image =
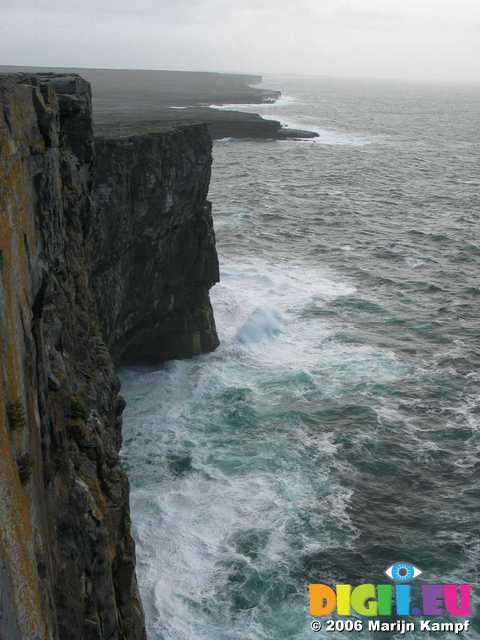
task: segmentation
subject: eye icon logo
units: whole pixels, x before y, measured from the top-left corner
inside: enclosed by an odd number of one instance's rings
[[[399,583],[404,583],[409,582],[417,577],[422,574],[422,571],[415,567],[413,564],[405,562],[397,562],[388,568],[385,572],[388,577],[392,580]]]
[[[438,617],[449,615],[458,618],[466,618],[472,615],[472,605],[471,601],[472,585],[451,583],[418,584],[413,586],[412,581],[424,572],[409,562],[395,562],[384,572],[394,584],[377,584],[365,583],[354,585],[341,583],[333,586],[323,583],[309,584],[310,598],[310,614],[315,617],[326,617],[336,610],[338,616],[351,616],[353,612],[364,617],[392,616],[395,609],[396,616],[413,616]],[[388,630],[378,627],[372,630]]]

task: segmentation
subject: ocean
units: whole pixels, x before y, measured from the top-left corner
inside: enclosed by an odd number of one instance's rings
[[[396,561],[409,561],[421,570],[425,581],[472,583],[479,595],[480,449],[480,88],[292,78],[265,77],[265,86],[282,90],[283,97],[275,105],[241,107],[280,120],[290,127],[314,130],[321,135],[314,141],[243,141],[228,139],[215,142],[211,191],[222,281],[211,292],[221,344],[216,352],[187,361],[173,361],[157,369],[133,368],[121,371],[126,407],[122,456],[130,477],[133,529],[137,545],[138,573],[150,640],[299,640],[346,637],[342,633],[312,632],[308,598],[308,583],[386,583],[385,570]],[[480,638],[479,610],[475,610],[476,627],[464,637]],[[429,638],[429,633],[414,632],[410,638]],[[460,637],[442,632],[441,638]]]

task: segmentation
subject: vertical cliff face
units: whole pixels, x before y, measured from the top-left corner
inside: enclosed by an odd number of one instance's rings
[[[211,163],[211,141],[206,126],[198,125],[166,132],[117,139],[96,138],[97,157],[96,184],[97,221],[94,227],[92,263],[94,267],[92,285],[97,297],[104,333],[116,361],[157,361],[175,357],[189,356],[214,349],[218,344],[213,315],[209,299],[209,290],[219,277],[210,205],[206,199],[209,187]]]
[[[2,563],[2,604],[6,614],[0,618],[2,638],[144,638],[143,615],[137,592],[133,543],[130,534],[127,480],[119,465],[121,430],[119,386],[99,328],[94,297],[90,292],[88,254],[85,231],[92,216],[93,141],[89,85],[77,77],[39,77],[2,80],[0,116],[1,166],[0,178],[1,250],[0,318],[1,380],[0,410],[2,454],[0,458],[1,489],[0,524]]]
[[[130,529],[128,481],[119,463],[123,403],[109,348],[117,358],[156,357],[182,356],[213,348],[217,343],[207,289],[218,277],[209,207],[205,200],[210,166],[210,144],[202,129],[147,139],[99,142],[97,190],[98,209],[94,192],[95,145],[91,125],[90,86],[77,76],[19,75],[0,78],[0,640],[139,640],[145,638],[143,615],[135,575],[135,554]]]

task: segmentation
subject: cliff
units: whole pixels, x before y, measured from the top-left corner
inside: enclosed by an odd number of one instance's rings
[[[97,163],[95,192],[98,216],[95,226],[92,261],[93,269],[92,283],[108,345],[116,362],[156,361],[202,353],[216,348],[218,341],[208,291],[219,278],[218,265],[210,204],[207,200],[211,166],[211,139],[205,126],[198,125],[166,132],[118,139],[96,138]]]
[[[80,68],[67,68],[8,66],[0,66],[0,73],[40,73],[53,72],[59,74],[78,74],[90,83],[93,91],[94,108],[98,112],[115,112],[121,116],[131,109],[135,115],[147,110],[174,105],[183,106],[229,103],[258,103],[271,102],[280,97],[280,91],[257,87],[263,80],[261,75],[163,70]]]
[[[215,139],[227,137],[275,140],[314,138],[319,136],[315,132],[286,128],[278,121],[263,118],[256,113],[210,108],[210,105],[228,104],[232,105],[272,103],[281,97],[281,92],[256,86],[264,81],[261,76],[254,75],[155,70],[81,69],[61,69],[26,67],[0,67],[0,73],[20,71],[31,73],[52,71],[79,74],[92,84],[94,100],[94,123],[96,132],[102,135],[135,135],[163,130],[167,127],[207,123],[210,135]]]
[[[187,107],[180,109],[166,108],[137,113],[133,116],[129,108],[124,113],[98,112],[95,119],[95,130],[99,136],[129,136],[160,131],[170,126],[180,127],[197,123],[205,123],[208,127],[210,136],[214,139],[220,139],[230,137],[239,139],[262,140],[285,140],[312,139],[318,137],[318,133],[304,130],[284,128],[280,121],[266,119],[255,113],[243,112],[232,110],[223,110],[206,107]]]
[[[0,77],[0,640],[139,640],[145,638],[143,614],[135,576],[135,552],[130,530],[128,481],[120,465],[122,399],[112,359],[160,359],[191,354],[214,348],[218,344],[207,289],[219,278],[209,204],[206,200],[210,167],[210,141],[203,127],[127,139],[93,141],[90,86],[76,75],[13,75]]]

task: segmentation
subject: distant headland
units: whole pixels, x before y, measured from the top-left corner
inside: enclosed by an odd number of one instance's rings
[[[91,83],[93,96],[93,114],[96,133],[103,136],[116,136],[161,131],[173,126],[197,123],[206,123],[213,139],[228,137],[264,139],[310,138],[317,137],[315,132],[283,128],[279,121],[263,119],[260,115],[232,110],[220,110],[211,108],[211,104],[255,104],[274,103],[280,96],[282,92],[254,86],[262,82],[262,76],[254,75],[158,70],[133,70],[27,67],[0,67],[0,72],[76,72]]]

